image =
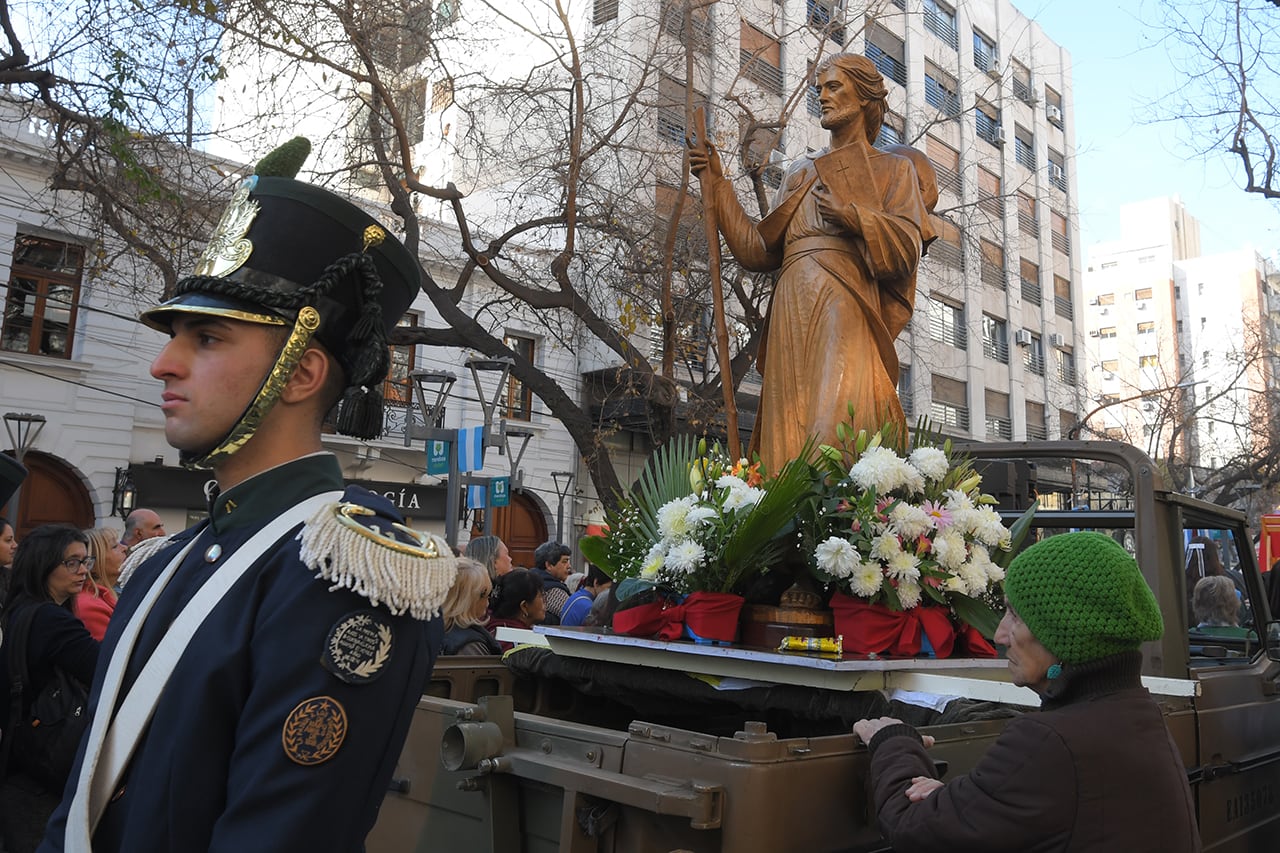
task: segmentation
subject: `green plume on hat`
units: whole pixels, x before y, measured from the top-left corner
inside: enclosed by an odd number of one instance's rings
[[[276,148],[263,157],[255,167],[254,174],[260,177],[272,177],[295,178],[311,151],[311,143],[306,137],[296,136]]]

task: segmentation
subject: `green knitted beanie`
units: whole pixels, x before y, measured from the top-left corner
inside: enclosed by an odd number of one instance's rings
[[[1012,608],[1035,637],[1065,664],[1079,664],[1137,648],[1142,642],[1160,639],[1164,629],[1159,608],[1134,559],[1113,539],[1093,531],[1055,535],[1028,548],[1011,562],[1003,587]]]

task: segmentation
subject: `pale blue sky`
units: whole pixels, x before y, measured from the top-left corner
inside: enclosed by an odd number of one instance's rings
[[[1145,124],[1152,111],[1152,102],[1178,83],[1171,60],[1152,21],[1152,3],[1119,0],[1013,0],[1021,12],[1038,21],[1047,36],[1070,51],[1073,65],[1077,159],[1076,169],[1081,235],[1086,249],[1097,241],[1119,238],[1118,207],[1125,203],[1165,195],[1180,195],[1189,212],[1200,220],[1202,247],[1206,254],[1251,246],[1266,256],[1276,257],[1280,248],[1280,203],[1243,192],[1236,157],[1222,150],[1205,159],[1197,159],[1184,142],[1187,132],[1180,124]]]

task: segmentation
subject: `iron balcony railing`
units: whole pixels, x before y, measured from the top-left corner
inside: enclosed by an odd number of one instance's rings
[[[1059,316],[1069,320],[1073,319],[1074,313],[1072,302],[1069,297],[1055,296],[1054,302],[1055,308],[1055,313]]]
[[[987,437],[989,439],[1012,440],[1012,421],[1008,418],[1004,418],[991,415],[986,415],[986,421]]]
[[[968,408],[948,403],[933,401],[930,408],[930,417],[936,423],[944,426],[948,426],[967,431],[970,424],[970,416]]]
[[[1009,360],[1009,347],[1007,339],[1003,338],[990,338],[984,337],[983,344],[984,356],[999,362],[1007,364]]]
[[[1039,283],[1025,278],[1021,278],[1021,294],[1024,300],[1035,305],[1040,305],[1042,302],[1042,290]]]
[[[740,68],[746,77],[754,81],[767,91],[776,94],[781,94],[783,89],[783,78],[781,69],[750,50],[742,49],[740,53]]]
[[[960,101],[953,89],[949,89],[931,76],[926,75],[925,82],[925,90],[926,102],[939,110],[948,117],[957,117],[960,112]]]
[[[881,74],[899,84],[905,86],[907,81],[907,76],[904,64],[898,59],[871,42],[867,42],[865,49],[865,56],[873,61]]]
[[[1029,236],[1035,237],[1039,237],[1039,225],[1037,219],[1033,216],[1025,212],[1020,210],[1018,214],[1018,219],[1019,227],[1022,233]]]
[[[1054,249],[1064,254],[1070,254],[1071,248],[1070,238],[1065,234],[1054,231],[1051,238],[1051,242]]]
[[[1006,289],[1007,284],[1006,279],[1006,274],[1003,268],[984,260],[981,264],[980,271],[980,277],[984,284],[992,286],[1002,290]]]
[[[927,10],[924,13],[924,22],[927,29],[954,50],[958,50],[958,34],[954,20],[944,17],[935,11]]]

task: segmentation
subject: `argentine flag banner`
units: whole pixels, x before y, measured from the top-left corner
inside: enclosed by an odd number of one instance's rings
[[[484,453],[483,440],[484,426],[479,426],[463,428],[458,430],[458,466],[460,472],[481,471],[484,466]]]

